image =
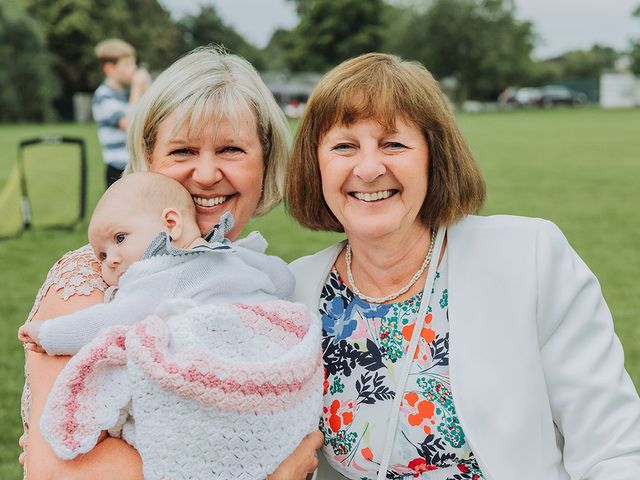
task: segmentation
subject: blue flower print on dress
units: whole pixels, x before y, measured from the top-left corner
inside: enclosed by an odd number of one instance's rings
[[[325,311],[322,315],[322,322],[323,328],[326,334],[333,337],[333,344],[348,338],[356,330],[359,318],[367,318],[371,319],[385,317],[390,307],[389,305],[374,305],[364,301],[356,297],[351,298],[345,308],[345,297],[336,296],[331,301],[326,304]]]
[[[358,315],[363,318],[374,319],[384,318],[391,307],[391,304],[372,304],[354,296],[349,304],[345,313],[348,316],[354,316]]]
[[[357,327],[357,320],[349,315],[345,315],[345,307],[343,297],[336,297],[326,304],[326,312],[322,316],[322,323],[324,331],[329,335],[333,337],[333,342],[336,343],[349,337]]]

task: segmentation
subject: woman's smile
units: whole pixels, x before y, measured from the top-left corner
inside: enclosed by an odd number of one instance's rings
[[[352,192],[348,194],[361,201],[368,203],[375,202],[379,202],[386,199],[391,197],[397,193],[398,193],[398,190],[379,190],[381,191],[367,192]]]
[[[203,207],[214,207],[218,205],[222,204],[232,197],[229,195],[224,195],[212,197],[204,197],[192,195],[194,203],[198,206]]]

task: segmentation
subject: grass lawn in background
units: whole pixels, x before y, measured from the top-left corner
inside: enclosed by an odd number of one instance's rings
[[[574,247],[599,278],[615,319],[616,329],[625,347],[627,367],[636,384],[640,386],[640,287],[637,282],[640,269],[640,149],[640,110],[602,110],[588,108],[458,115],[458,120],[487,178],[488,199],[482,214],[509,213],[547,218],[558,224]],[[16,338],[17,329],[27,316],[35,295],[51,265],[67,251],[86,243],[86,221],[71,231],[36,229],[25,232],[19,238],[0,241],[0,370],[3,376],[0,388],[0,479],[21,479],[21,470],[17,462],[17,439],[21,433],[19,409],[23,378],[23,351]],[[103,190],[103,168],[94,126],[66,125],[29,126],[0,126],[0,201],[4,196],[8,199],[0,203],[1,227],[18,214],[12,205],[11,177],[18,141],[44,134],[65,134],[83,137],[86,141],[89,155],[89,213]],[[33,158],[28,174],[33,186],[34,206],[43,221],[61,221],[73,214],[77,202],[76,169],[72,162],[49,162],[46,153]],[[246,230],[259,229],[270,242],[270,252],[289,260],[318,250],[342,236],[307,231],[298,226],[279,208],[267,216],[252,221]]]

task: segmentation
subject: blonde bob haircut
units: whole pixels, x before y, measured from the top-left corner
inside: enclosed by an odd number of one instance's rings
[[[285,171],[289,157],[290,133],[286,119],[269,90],[251,64],[243,58],[227,53],[220,47],[210,46],[195,49],[178,60],[158,76],[136,105],[128,129],[128,147],[131,157],[126,173],[148,171],[150,166],[160,123],[175,111],[179,111],[178,120],[172,135],[176,135],[184,125],[188,125],[188,135],[197,137],[201,135],[207,124],[227,119],[233,124],[239,125],[240,115],[248,111],[255,117],[263,154],[264,172],[261,198],[253,216],[259,216],[269,212],[282,198]]]
[[[285,192],[285,201],[291,215],[303,225],[311,229],[344,232],[343,227],[330,210],[323,197],[317,152],[322,137],[335,125],[349,126],[360,120],[374,119],[389,132],[396,131],[395,122],[398,117],[415,126],[423,132],[428,145],[428,189],[419,214],[420,221],[427,227],[436,228],[454,223],[465,215],[477,212],[485,198],[485,183],[471,152],[456,124],[445,97],[432,75],[419,63],[405,61],[393,55],[369,53],[346,61],[331,70],[322,78],[310,97],[297,132]]]

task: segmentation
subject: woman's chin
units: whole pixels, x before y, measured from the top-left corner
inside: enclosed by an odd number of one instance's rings
[[[230,205],[226,202],[219,205],[208,207],[197,205],[195,205],[196,209],[197,223],[203,236],[212,230],[219,222],[222,215],[227,211],[229,211]]]
[[[198,214],[197,223],[200,231],[203,236],[209,233],[219,222],[220,217],[221,213],[218,215],[204,215]]]
[[[388,236],[392,236],[393,234],[398,232],[400,228],[399,224],[394,225],[386,221],[380,221],[376,219],[363,219],[363,221],[349,227],[346,231],[349,238],[353,240],[356,239],[367,241],[381,239]]]
[[[207,235],[219,222],[221,215],[228,210],[224,210],[216,214],[208,215],[198,215],[197,223],[202,236]],[[232,241],[236,240],[240,234],[244,226],[244,222],[236,220],[234,216],[234,226],[225,236]]]
[[[354,222],[344,223],[346,233],[350,240],[371,241],[380,241],[385,239],[389,239],[394,249],[403,248],[398,242],[410,241],[414,236],[418,237],[424,234],[425,228],[418,218],[411,216],[412,220],[410,218],[399,215],[370,215],[359,218],[353,218]]]

